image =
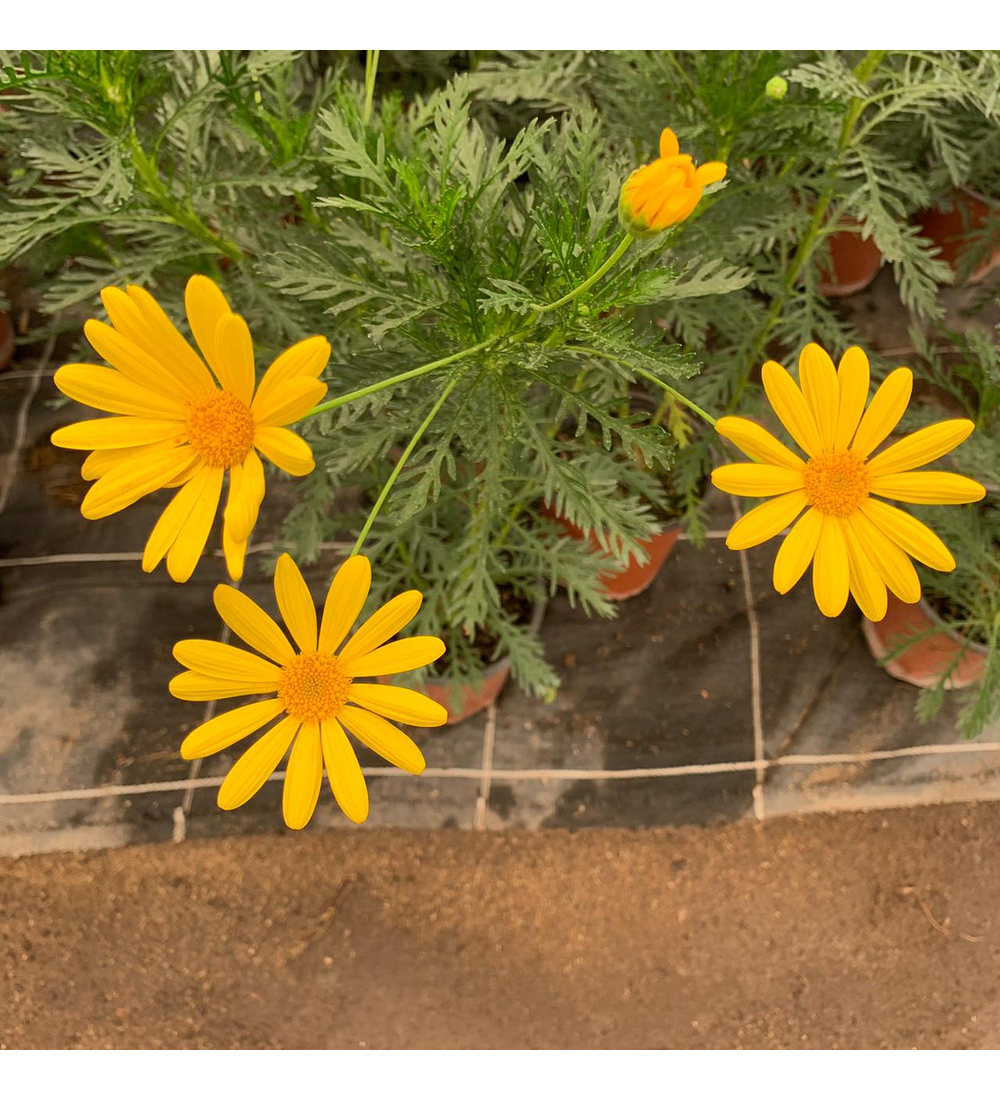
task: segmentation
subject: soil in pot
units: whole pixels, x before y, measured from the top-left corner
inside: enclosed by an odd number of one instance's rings
[[[952,669],[944,685],[948,689],[958,689],[970,686],[980,680],[986,667],[987,648],[947,627],[947,619],[941,617],[925,598],[915,604],[905,604],[889,592],[887,616],[879,622],[872,622],[866,618],[862,620],[862,630],[870,651],[877,660],[881,661],[907,638],[918,637],[918,641],[884,663],[885,670],[895,678],[921,688],[936,687],[948,670]],[[942,605],[941,610],[947,613],[947,607]]]
[[[962,267],[963,257],[972,249],[978,247],[977,237],[988,221],[992,206],[984,197],[966,189],[953,189],[938,206],[920,212],[914,219],[922,234],[937,246],[941,258],[957,273]],[[983,280],[1000,262],[1000,249],[995,249],[965,278],[965,285],[973,285]]]

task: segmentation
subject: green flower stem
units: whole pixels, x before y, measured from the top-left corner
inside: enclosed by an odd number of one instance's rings
[[[532,304],[530,308],[537,313],[546,313],[554,310],[574,300],[602,278],[622,257],[635,239],[631,234],[626,234],[617,247],[600,268],[582,283],[561,298],[554,302],[542,305]]]
[[[606,359],[619,364],[659,386],[669,395],[692,410],[700,417],[714,428],[718,421],[693,401],[668,384],[664,382],[655,375],[637,366],[625,359],[591,347],[575,346],[566,346],[564,350]]]
[[[236,243],[215,232],[201,220],[190,205],[180,202],[164,184],[154,160],[143,149],[134,129],[131,136],[131,158],[133,166],[146,186],[148,195],[169,218],[196,237],[204,240],[234,262],[241,262],[245,256]]]
[[[407,445],[382,489],[360,533],[350,556],[358,554],[373,524],[399,475],[409,459],[419,441],[457,384],[460,376],[456,375],[446,386],[436,402]]]
[[[747,365],[728,405],[729,411],[736,407],[749,381],[750,374],[796,283],[800,272],[811,256],[822,234],[824,220],[832,199],[832,188],[828,188],[816,203],[806,233],[800,241],[786,272],[780,292],[772,302],[763,324],[751,346]],[[849,146],[861,114],[868,100],[852,96],[842,122],[837,147],[837,157],[834,167],[839,167],[841,159]],[[867,84],[888,51],[871,49],[853,71],[860,84]]]
[[[415,378],[474,354],[497,342],[495,338],[480,343],[456,353],[394,376],[325,402],[315,407],[302,418],[303,419],[337,408],[355,400],[368,396],[381,390],[410,379]]]
[[[369,124],[372,112],[375,83],[379,60],[380,50],[370,50],[366,52],[365,97],[362,120],[365,127]]]
[[[712,427],[716,428],[717,420],[696,403],[651,373],[638,367],[632,366],[633,371],[662,388],[667,395],[689,408]]]

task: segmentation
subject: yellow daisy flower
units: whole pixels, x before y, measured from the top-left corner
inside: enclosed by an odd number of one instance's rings
[[[327,388],[319,379],[332,350],[327,340],[317,335],[295,344],[274,360],[257,387],[252,341],[245,319],[231,311],[222,291],[207,277],[195,274],[186,286],[186,313],[203,362],[149,293],[138,286],[104,288],[101,296],[112,325],[90,319],[83,328],[89,343],[112,367],[73,363],[57,370],[54,383],[68,397],[115,416],[79,422],[55,431],[51,442],[65,448],[93,451],[81,467],[84,479],[95,481],[81,504],[81,515],[91,520],[109,516],[162,488],[179,488],[154,527],[145,548],[142,567],[150,573],[165,556],[169,575],[177,582],[188,581],[204,549],[219,505],[225,471],[229,471],[229,491],[224,513],[223,549],[231,578],[241,578],[247,543],[265,493],[264,469],[258,451],[284,471],[302,477],[315,466],[309,444],[287,428],[322,400]]]
[[[728,166],[721,162],[710,162],[695,168],[691,156],[679,153],[679,143],[673,131],[666,127],[660,136],[659,158],[631,173],[622,187],[619,204],[619,218],[624,228],[634,237],[649,237],[685,220],[694,210],[700,200],[705,186],[724,179]]]
[[[947,572],[955,568],[955,559],[939,537],[912,515],[875,498],[882,497],[915,504],[961,504],[981,500],[986,490],[977,481],[951,472],[916,470],[951,451],[969,436],[975,425],[968,419],[946,420],[915,432],[872,456],[905,414],[914,377],[908,368],[898,367],[884,380],[866,408],[870,384],[869,360],[859,347],[848,348],[836,369],[827,352],[813,342],[804,348],[799,359],[800,388],[781,365],[769,360],[761,372],[767,397],[784,427],[808,457],[805,461],[762,427],[744,418],[728,416],[718,420],[717,431],[755,461],[725,465],[713,471],[712,482],[725,492],[746,497],[775,497],[746,513],[730,530],[726,545],[737,551],[763,543],[790,525],[806,510],[782,543],[774,563],[773,584],[781,595],[790,591],[812,561],[814,594],[820,611],[831,618],[842,613],[850,593],[868,619],[879,622],[886,614],[888,589],[904,602],[915,603],[920,599],[920,583],[910,555],[931,568]]]
[[[402,687],[358,682],[359,678],[384,676],[419,668],[441,657],[446,647],[438,637],[416,636],[383,644],[414,618],[423,596],[415,589],[398,595],[369,617],[338,652],[370,594],[371,568],[367,558],[356,554],[341,564],[330,585],[320,625],[306,583],[292,558],[285,553],[278,561],[274,582],[277,604],[295,649],[277,623],[248,596],[227,584],[216,586],[213,602],[229,629],[263,656],[218,641],[184,640],[174,646],[174,657],[189,670],[171,679],[168,690],[179,699],[201,701],[265,694],[269,697],[218,715],[191,732],[182,743],[180,755],[189,760],[221,752],[281,715],[281,719],[246,750],[228,773],[218,793],[218,806],[233,811],[253,797],[291,749],[283,787],[283,819],[291,829],[302,829],[311,819],[320,793],[324,764],[334,797],[345,814],[357,824],[367,819],[369,804],[366,783],[345,729],[390,763],[413,774],[420,774],[426,765],[419,747],[388,719],[422,727],[441,726],[448,717],[444,707],[416,691]]]

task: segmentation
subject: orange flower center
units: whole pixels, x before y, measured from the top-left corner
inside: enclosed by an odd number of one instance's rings
[[[804,470],[804,488],[810,504],[825,514],[842,518],[855,513],[870,493],[870,478],[864,459],[850,450],[827,452],[809,461]]]
[[[242,464],[252,447],[255,431],[255,423],[250,409],[235,395],[225,390],[219,390],[199,398],[191,404],[187,424],[187,434],[193,449],[211,467],[230,467]]]
[[[303,721],[317,721],[335,716],[346,702],[348,690],[352,681],[344,672],[336,658],[331,655],[318,653],[303,653],[296,656],[291,663],[284,668],[278,682],[278,695],[286,711],[292,716]]]

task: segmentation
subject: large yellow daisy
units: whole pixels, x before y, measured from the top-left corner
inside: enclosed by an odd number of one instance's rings
[[[900,366],[885,379],[866,408],[870,384],[869,360],[859,347],[848,348],[836,370],[830,356],[815,343],[805,346],[799,358],[800,388],[781,364],[766,362],[761,373],[767,397],[784,427],[807,456],[804,461],[765,429],[745,418],[726,416],[717,421],[717,431],[756,461],[722,466],[712,473],[713,484],[728,493],[750,497],[775,497],[746,513],[730,530],[726,544],[735,551],[761,544],[795,522],[774,561],[773,582],[778,593],[788,593],[812,562],[814,594],[821,613],[831,617],[841,614],[851,593],[866,617],[876,622],[886,615],[887,589],[909,604],[920,600],[920,582],[909,556],[936,570],[952,571],[956,561],[939,536],[911,515],[876,498],[883,497],[914,504],[962,504],[982,499],[985,487],[965,476],[943,471],[916,471],[964,442],[975,426],[967,419],[948,420],[926,427],[873,454],[902,419],[912,392],[913,372]]]
[[[320,625],[306,583],[291,557],[285,553],[278,561],[274,582],[277,604],[294,647],[276,622],[247,595],[228,585],[218,585],[213,598],[219,614],[233,632],[262,656],[217,641],[185,640],[174,646],[174,657],[189,670],[171,679],[169,690],[178,699],[202,701],[261,694],[269,697],[214,717],[191,732],[180,746],[184,759],[200,758],[222,751],[280,717],[234,764],[218,792],[218,804],[224,811],[239,808],[257,792],[290,750],[283,790],[283,816],[288,827],[301,830],[313,816],[321,787],[324,764],[334,797],[345,814],[357,824],[367,819],[369,803],[365,780],[345,730],[395,766],[418,775],[426,766],[419,747],[388,719],[422,727],[440,726],[448,719],[445,708],[417,691],[397,686],[357,682],[359,678],[384,676],[419,668],[441,657],[446,647],[438,637],[416,636],[383,644],[413,619],[423,599],[415,589],[398,595],[369,617],[338,652],[370,593],[371,569],[367,557],[352,555],[339,568],[330,585]]]
[[[318,379],[330,357],[330,343],[319,335],[301,341],[282,353],[268,368],[255,392],[256,375],[252,341],[245,319],[231,311],[221,290],[209,278],[196,274],[186,285],[186,313],[203,362],[148,292],[139,287],[107,288],[101,294],[111,325],[90,319],[83,328],[90,344],[112,367],[72,363],[57,370],[54,382],[64,394],[93,408],[120,415],[75,423],[56,431],[51,438],[57,446],[94,452],[83,462],[82,477],[95,481],[80,506],[84,518],[99,520],[162,488],[179,488],[151,532],[141,566],[150,573],[165,556],[168,573],[178,583],[189,579],[205,547],[221,497],[224,473],[229,472],[229,491],[224,514],[223,549],[231,578],[241,578],[247,543],[265,493],[264,469],[258,451],[287,473],[300,476],[311,472],[315,464],[308,443],[287,428],[320,402],[328,387]]]

